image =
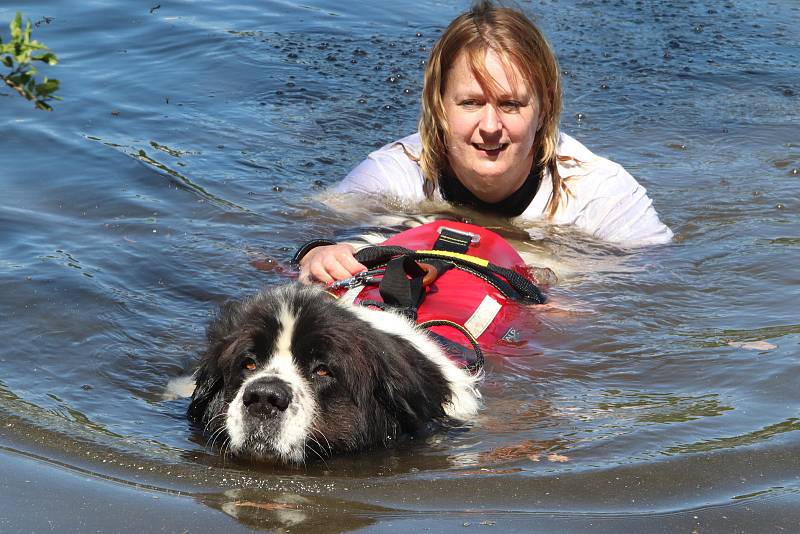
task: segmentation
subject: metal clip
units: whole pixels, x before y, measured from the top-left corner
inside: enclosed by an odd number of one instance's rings
[[[375,270],[369,270],[358,273],[349,278],[333,282],[327,287],[330,289],[349,289],[363,285],[370,284],[377,281],[376,275],[382,275],[384,271],[383,269],[377,269]]]

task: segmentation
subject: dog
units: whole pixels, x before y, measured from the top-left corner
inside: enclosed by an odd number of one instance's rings
[[[304,464],[311,454],[322,457],[389,444],[401,435],[421,435],[438,426],[471,419],[479,410],[481,398],[477,387],[481,373],[472,373],[450,360],[438,343],[406,317],[390,310],[379,310],[339,301],[319,287],[291,283],[224,305],[207,330],[207,349],[194,376],[196,385],[188,410],[189,419],[202,426],[211,444],[219,443],[223,452],[239,457],[290,464]]]

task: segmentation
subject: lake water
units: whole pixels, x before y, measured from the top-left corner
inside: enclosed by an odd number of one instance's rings
[[[203,344],[204,325],[218,303],[286,279],[285,262],[298,245],[314,236],[344,238],[374,227],[381,209],[367,205],[341,214],[320,202],[326,190],[375,147],[415,131],[423,63],[440,30],[468,4],[462,1],[336,2],[330,0],[138,3],[114,1],[61,2],[50,0],[21,7],[62,62],[46,72],[61,81],[63,100],[46,114],[5,88],[0,93],[0,532],[155,531],[422,531],[763,532],[800,530],[800,307],[800,79],[800,7],[794,0],[713,2],[608,0],[519,2],[539,22],[559,55],[566,85],[562,128],[596,152],[621,163],[646,186],[662,218],[677,234],[672,244],[628,253],[564,228],[536,227],[514,244],[559,275],[550,306],[530,315],[534,339],[488,360],[484,410],[474,424],[397,447],[288,469],[224,460],[206,447],[184,419],[187,400],[162,400],[167,381],[186,374]],[[19,5],[0,0],[2,36]],[[477,218],[478,222],[512,233],[508,222]]]

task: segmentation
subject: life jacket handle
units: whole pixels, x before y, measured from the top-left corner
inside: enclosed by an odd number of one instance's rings
[[[479,374],[484,365],[485,361],[483,353],[477,340],[467,328],[455,322],[448,320],[439,320],[435,319],[420,323],[418,327],[429,329],[436,326],[447,326],[457,329],[469,341],[475,354],[475,361],[467,363],[466,368],[473,374]]]
[[[425,250],[415,251],[399,246],[386,246],[376,245],[363,248],[355,253],[356,260],[371,269],[379,265],[385,265],[392,259],[400,256],[410,258],[414,260],[441,260],[478,277],[490,284],[506,297],[523,303],[534,304],[542,304],[547,300],[538,287],[529,280],[511,269],[496,265],[482,258],[454,252],[438,250]]]

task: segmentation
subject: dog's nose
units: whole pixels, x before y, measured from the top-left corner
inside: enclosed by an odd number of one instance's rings
[[[268,415],[276,411],[285,411],[292,400],[292,393],[291,389],[287,383],[277,378],[264,378],[253,382],[249,384],[243,394],[242,401],[245,407],[251,415],[258,416]]]

